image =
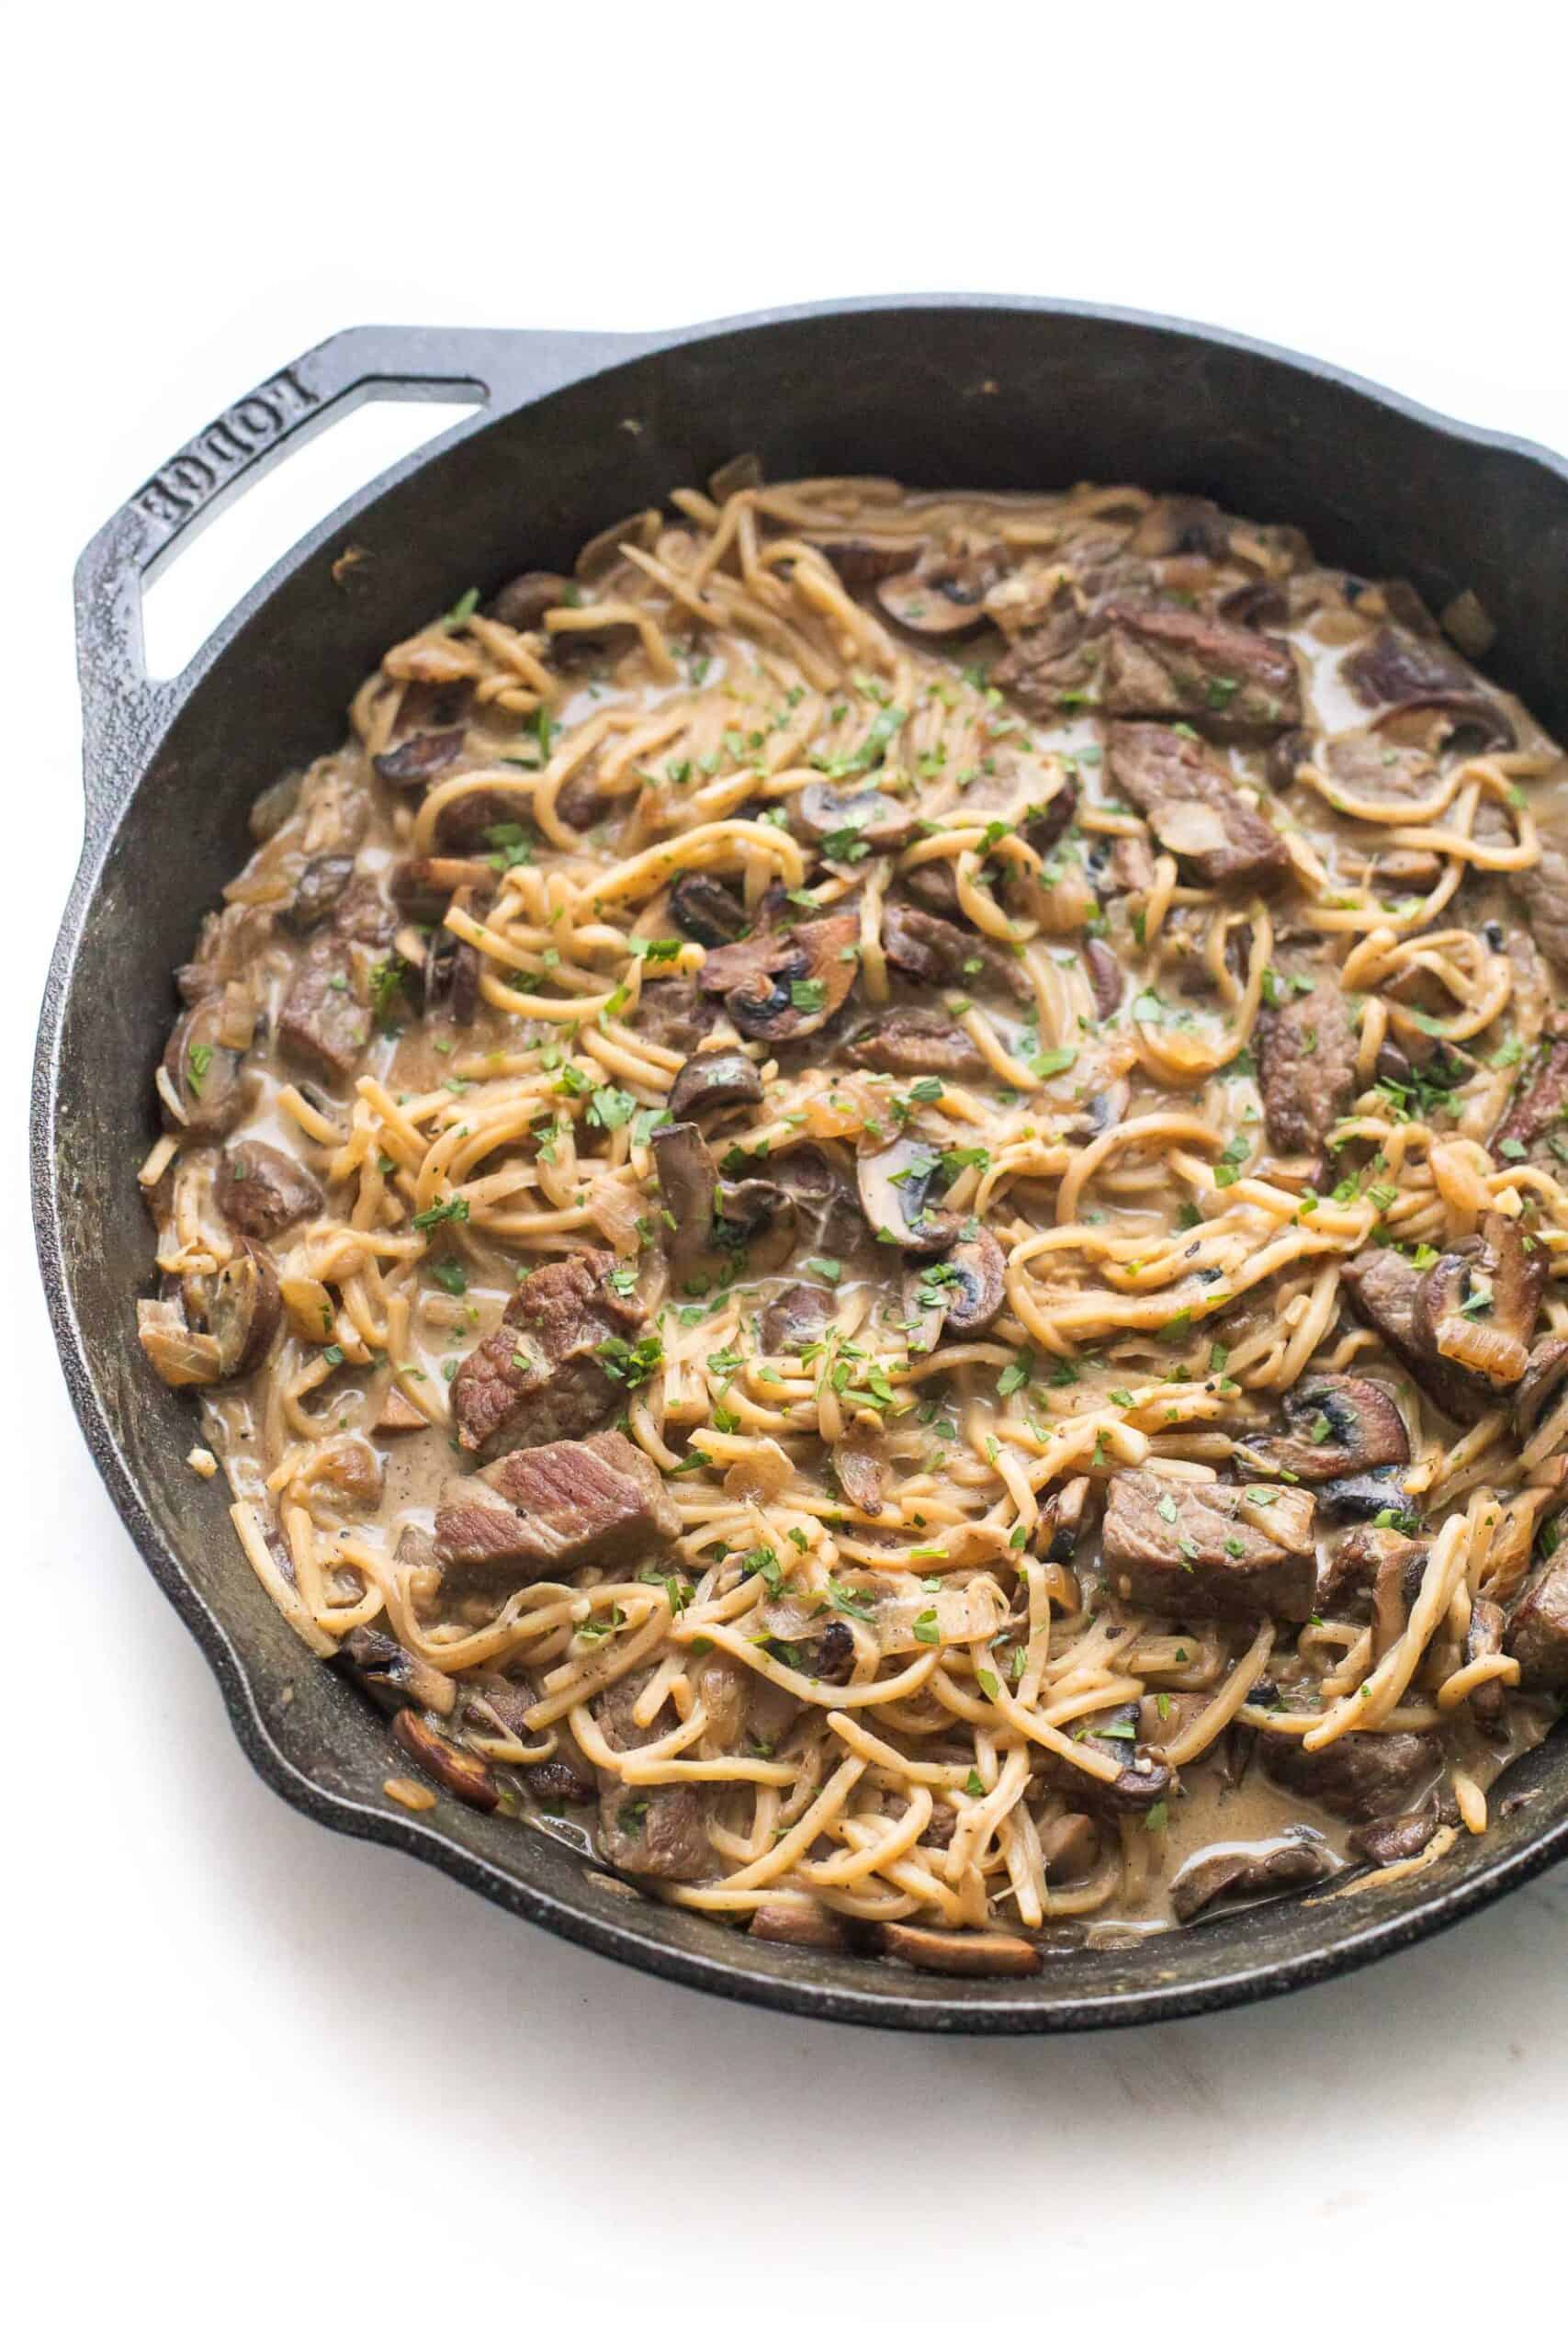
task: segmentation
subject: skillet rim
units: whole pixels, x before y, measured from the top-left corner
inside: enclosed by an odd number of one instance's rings
[[[241,1747],[261,1777],[293,1807],[331,1828],[413,1855],[501,1906],[579,1945],[676,1983],[786,2014],[897,2030],[982,2035],[1071,2031],[1153,2023],[1238,2007],[1346,1973],[1458,1922],[1568,1855],[1568,1810],[1529,1829],[1518,1848],[1404,1903],[1395,1912],[1337,1932],[1331,1913],[1314,1949],[1281,1960],[1240,1962],[1197,1981],[1072,1996],[1051,1993],[1048,1972],[1016,1995],[900,1990],[910,1980],[881,1962],[862,1962],[866,1980],[850,1988],[777,1973],[778,1950],[738,1943],[745,1961],[717,1960],[641,1931],[629,1904],[626,1921],[601,1917],[525,1880],[526,1849],[515,1872],[499,1870],[426,1817],[358,1802],[333,1790],[290,1756],[266,1725],[248,1663],[159,1529],[98,1395],[72,1294],[56,1152],[62,1029],[82,941],[105,863],[131,811],[158,741],[255,610],[326,541],[390,489],[436,462],[454,444],[520,410],[622,366],[702,343],[819,319],[953,311],[1108,323],[1256,357],[1314,383],[1337,386],[1458,447],[1501,453],[1568,484],[1568,461],[1531,440],[1459,421],[1351,372],[1258,340],[1165,316],[1094,303],[978,294],[857,297],[735,315],[653,335],[536,334],[531,331],[349,329],[293,365],[432,348],[449,358],[445,381],[464,380],[459,360],[511,352],[526,370],[532,350],[547,381],[504,386],[493,403],[370,481],[307,535],[246,592],[176,681],[156,693],[151,745],[139,744],[131,785],[104,801],[88,779],[86,841],[48,971],[35,1062],[30,1143],[36,1239],[50,1314],[73,1410],[123,1524],[211,1666]],[[90,543],[76,573],[85,698],[91,633],[113,626],[93,599],[123,553],[124,508]],[[399,369],[384,365],[369,373],[394,381]]]

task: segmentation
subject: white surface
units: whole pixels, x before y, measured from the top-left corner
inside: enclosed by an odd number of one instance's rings
[[[1075,2042],[938,2044],[806,2027],[642,1981],[518,1926],[431,1873],[297,1819],[250,1774],[199,1657],[131,1553],[68,1414],[35,1279],[25,1208],[21,1103],[38,990],[77,844],[79,793],[68,610],[70,561],[99,521],[207,417],[310,343],[356,321],[650,326],[827,294],[966,286],[1095,298],[1204,318],[1325,355],[1458,413],[1568,447],[1559,12],[1361,7],[1021,11],[1015,34],[997,11],[661,9],[628,28],[598,11],[530,8],[34,11],[6,111],[7,316],[23,332],[8,384],[6,787],[28,883],[10,891],[4,1390],[7,1478],[7,2075],[6,2313],[17,2343],[71,2346],[155,2324],[165,2345],[332,2342],[360,2319],[400,2345],[446,2321],[466,2344],[544,2345],[634,2317],[640,2344],[765,2343],[802,2327],[912,2340],[999,2324],[1031,2342],[1116,2343],[1131,2323],[1228,2341],[1351,2320],[1369,2342],[1397,2324],[1440,2340],[1553,2245],[1568,2071],[1568,1871],[1404,1959],[1282,2004],[1184,2026]]]

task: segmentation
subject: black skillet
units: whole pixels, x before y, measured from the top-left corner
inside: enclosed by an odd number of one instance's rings
[[[1556,1736],[1509,1775],[1510,1798],[1489,1834],[1400,1886],[1325,1901],[1283,1900],[1125,1949],[1061,1952],[1035,1980],[953,1982],[877,1962],[756,1945],[706,1918],[646,1903],[542,1832],[442,1800],[413,1816],[381,1792],[401,1762],[379,1717],[297,1642],[239,1555],[220,1487],[191,1477],[192,1410],[149,1374],[133,1336],[149,1240],[134,1170],[155,1130],[150,1075],[175,1011],[170,973],[247,847],[245,811],[261,786],[341,739],[346,700],[386,647],[475,583],[486,591],[520,567],[560,567],[600,527],[753,448],[772,478],[871,470],[919,484],[1054,488],[1085,477],[1209,492],[1240,514],[1303,525],[1325,561],[1413,578],[1435,607],[1470,586],[1499,629],[1490,668],[1568,738],[1568,465],[1543,450],[1458,425],[1327,368],[1189,325],[1063,304],[947,298],[829,305],[653,337],[372,329],[346,332],[303,356],[199,434],[112,518],[81,558],[75,597],[85,717],[85,849],[49,975],[37,1052],[31,1139],[36,1221],[44,1279],[70,1393],[105,1479],[149,1566],[207,1653],[252,1762],[288,1800],[333,1827],[404,1849],[531,1921],[654,1973],[761,2005],[823,2018],[942,2032],[1056,2031],[1192,2015],[1320,1980],[1430,1934],[1568,1854],[1568,1736]],[[348,502],[250,593],[177,680],[150,683],[141,660],[140,587],[163,557],[294,440],[367,397],[457,398],[483,395],[477,415]],[[333,571],[350,543],[364,559]]]

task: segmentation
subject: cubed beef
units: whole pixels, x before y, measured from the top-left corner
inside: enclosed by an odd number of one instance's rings
[[[341,1080],[355,1071],[367,1049],[370,1035],[370,1012],[356,992],[355,959],[348,942],[335,937],[316,941],[302,959],[284,1001],[276,1030],[280,1047],[331,1080]]]
[[[1021,998],[1033,995],[1021,964],[998,947],[940,916],[894,901],[884,908],[881,942],[888,962],[908,978],[932,985],[957,988],[970,995],[982,988],[1002,988]]]
[[[502,1595],[523,1583],[566,1573],[587,1562],[610,1567],[638,1559],[679,1531],[680,1520],[656,1468],[640,1451],[616,1431],[517,1450],[493,1464],[483,1478],[460,1481],[436,1513],[436,1550],[447,1594]]]
[[[1102,1558],[1107,1583],[1119,1599],[1170,1617],[1250,1622],[1268,1616],[1304,1623],[1314,1607],[1314,1498],[1300,1489],[1258,1484],[1240,1486],[1168,1478],[1148,1470],[1117,1472],[1110,1482],[1102,1536]]]
[[[1211,762],[1200,741],[1168,726],[1122,722],[1110,727],[1107,744],[1112,786],[1147,818],[1152,831],[1190,880],[1219,888],[1234,884],[1265,889],[1284,878],[1290,864],[1282,836]]]
[[[1554,1136],[1568,1136],[1568,1035],[1548,1035],[1532,1058],[1506,1114],[1492,1137],[1491,1148],[1495,1155],[1512,1161],[1529,1156],[1538,1145]],[[1560,1016],[1553,1016],[1557,1026],[1568,1028]],[[1568,865],[1564,865],[1564,887],[1568,888]]]
[[[1439,638],[1416,636],[1404,629],[1385,626],[1351,649],[1341,662],[1340,679],[1365,707],[1388,710],[1415,707],[1450,709],[1484,730],[1486,741],[1506,745],[1514,741],[1514,731],[1501,707],[1461,655]]]
[[[1103,707],[1114,717],[1201,720],[1226,729],[1274,730],[1299,724],[1302,714],[1300,683],[1293,655],[1286,643],[1182,607],[1114,604],[1106,609],[1109,635],[1101,689]]]
[[[1523,1685],[1528,1688],[1568,1690],[1568,1553],[1554,1557],[1513,1607],[1507,1635],[1507,1650],[1519,1663]]]
[[[902,1076],[931,1075],[971,1080],[984,1076],[988,1065],[965,1032],[942,1012],[901,1007],[888,1012],[863,1030],[844,1048],[844,1057],[859,1067]]]
[[[1475,1386],[1462,1370],[1423,1342],[1416,1311],[1426,1276],[1393,1246],[1366,1250],[1346,1263],[1341,1273],[1347,1289],[1364,1317],[1435,1403],[1453,1419],[1463,1420],[1474,1414],[1477,1399]]]
[[[1337,978],[1325,975],[1305,995],[1292,990],[1261,1013],[1257,1031],[1258,1078],[1269,1141],[1275,1150],[1289,1155],[1319,1154],[1330,1129],[1348,1107],[1354,1094],[1358,1037]]]
[[[230,1225],[251,1238],[267,1239],[294,1223],[319,1213],[323,1198],[316,1181],[287,1153],[261,1142],[232,1143],[221,1156],[213,1189],[219,1210]]]
[[[801,1283],[789,1285],[771,1300],[761,1319],[761,1337],[764,1351],[772,1355],[798,1356],[802,1348],[820,1342],[834,1314],[834,1295],[818,1284]]]
[[[463,752],[466,730],[462,726],[412,734],[392,749],[375,757],[371,763],[379,781],[418,800],[427,786],[439,775],[457,763]]]
[[[1443,1749],[1436,1736],[1427,1733],[1348,1732],[1322,1749],[1307,1750],[1300,1740],[1285,1734],[1267,1732],[1259,1736],[1257,1754],[1266,1771],[1279,1785],[1312,1799],[1344,1819],[1368,1821],[1415,1807],[1443,1764]]]
[[[315,857],[302,870],[289,902],[278,912],[279,926],[297,936],[304,936],[321,923],[334,910],[354,877],[355,860],[349,854]]]
[[[451,1384],[451,1402],[461,1448],[483,1461],[520,1445],[582,1435],[608,1416],[620,1392],[601,1351],[643,1324],[646,1311],[636,1295],[624,1297],[608,1283],[617,1262],[610,1252],[590,1250],[538,1268],[525,1278],[509,1301],[500,1328],[465,1358]]]

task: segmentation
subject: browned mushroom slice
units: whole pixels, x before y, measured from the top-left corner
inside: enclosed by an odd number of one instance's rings
[[[412,980],[426,1020],[447,1019],[456,1026],[472,1026],[481,1001],[482,965],[478,949],[443,926],[431,937],[416,976]]]
[[[662,1209],[671,1222],[664,1241],[671,1266],[678,1275],[712,1246],[718,1185],[716,1163],[695,1125],[680,1122],[659,1129],[651,1138]]]
[[[840,1918],[811,1897],[780,1898],[761,1904],[752,1917],[748,1933],[760,1939],[830,1951],[847,1951],[848,1942]]]
[[[1230,553],[1230,525],[1219,506],[1205,497],[1175,492],[1154,500],[1142,516],[1128,543],[1130,553],[1161,559],[1178,555],[1198,555],[1220,562]]]
[[[231,984],[194,1003],[175,1025],[164,1057],[164,1068],[183,1115],[176,1120],[164,1100],[165,1122],[193,1140],[213,1140],[230,1132],[247,1110],[255,1086],[254,1073],[244,1067],[244,1055],[254,1034],[254,1010],[248,993],[238,984]]]
[[[841,1008],[854,984],[858,968],[858,915],[851,911],[804,922],[789,932],[768,933],[710,952],[697,978],[705,994],[722,996],[728,1016],[745,1035],[782,1043],[816,1034]]]
[[[1285,1893],[1319,1881],[1333,1869],[1332,1856],[1324,1847],[1297,1837],[1273,1844],[1220,1848],[1202,1854],[1178,1874],[1171,1886],[1171,1902],[1176,1917],[1183,1925],[1217,1902],[1256,1898]]]
[[[797,1357],[804,1348],[820,1343],[833,1316],[834,1303],[831,1292],[816,1284],[802,1283],[789,1285],[770,1302],[761,1317],[761,1336],[763,1348],[769,1354]]]
[[[1553,1030],[1566,1025],[1561,1014],[1549,1015],[1548,1033],[1531,1061],[1526,1075],[1491,1139],[1492,1153],[1504,1159],[1516,1161],[1529,1157],[1540,1142],[1554,1135],[1568,1135],[1568,1035],[1552,1034]],[[1565,865],[1563,879],[1568,884],[1568,869]]]
[[[794,807],[796,830],[822,846],[830,858],[853,860],[874,850],[892,851],[904,847],[914,835],[915,815],[884,792],[871,788],[841,793],[824,784],[812,783],[800,791]]]
[[[527,571],[513,578],[497,592],[486,608],[489,616],[521,633],[536,632],[543,625],[547,611],[572,604],[578,594],[574,585],[563,576],[546,571]]]
[[[1021,1937],[998,1931],[929,1929],[901,1922],[855,1923],[849,1932],[857,1948],[899,1961],[922,1971],[952,1975],[1019,1977],[1038,1973],[1043,1962],[1040,1949]]]
[[[225,1381],[244,1377],[262,1361],[277,1328],[282,1306],[277,1272],[269,1254],[247,1241],[218,1273],[187,1279],[185,1287],[187,1319],[209,1332],[218,1346],[219,1379]]]
[[[1048,1882],[1056,1884],[1087,1878],[1099,1860],[1101,1840],[1100,1826],[1088,1814],[1068,1811],[1045,1826],[1040,1832],[1041,1851]]]
[[[1117,957],[1104,940],[1091,936],[1083,941],[1081,954],[1099,1018],[1107,1021],[1117,1012],[1121,1005],[1125,987],[1124,976]]]
[[[1376,1383],[1348,1375],[1324,1374],[1308,1376],[1281,1400],[1289,1433],[1259,1442],[1250,1449],[1271,1470],[1308,1483],[1344,1478],[1379,1466],[1402,1465],[1409,1461],[1408,1433],[1391,1395]]]
[[[406,1707],[392,1719],[391,1730],[400,1746],[431,1777],[464,1803],[483,1813],[494,1812],[500,1802],[500,1787],[486,1763],[426,1725],[419,1716]]]
[[[1079,1541],[1089,1524],[1095,1501],[1095,1488],[1087,1476],[1068,1479],[1055,1493],[1041,1498],[1039,1517],[1032,1540],[1033,1550],[1042,1557],[1063,1566],[1072,1565]]]
[[[858,1197],[844,1170],[818,1147],[805,1144],[770,1159],[770,1174],[790,1196],[794,1205],[803,1249],[831,1258],[852,1250],[863,1243],[866,1237]]]
[[[278,911],[279,926],[296,936],[304,936],[331,914],[354,877],[355,861],[351,855],[333,855],[313,858],[302,870],[290,901]]]
[[[884,612],[900,627],[918,636],[952,639],[974,634],[987,625],[989,617],[983,601],[1008,567],[1001,548],[985,548],[961,553],[929,548],[914,570],[879,581],[874,594]]]
[[[1530,1344],[1544,1290],[1549,1263],[1545,1250],[1528,1241],[1514,1220],[1495,1213],[1483,1217],[1479,1234],[1443,1256],[1427,1275],[1416,1300],[1416,1326],[1421,1342],[1483,1384],[1482,1393],[1517,1387],[1529,1367]]]
[[[1464,1661],[1469,1666],[1501,1655],[1505,1645],[1506,1619],[1503,1608],[1495,1601],[1479,1596],[1473,1599],[1464,1647]],[[1479,1682],[1470,1694],[1471,1712],[1478,1722],[1490,1726],[1499,1720],[1503,1708],[1503,1684],[1497,1679]]]
[[[432,921],[440,919],[460,889],[487,894],[495,885],[496,873],[487,859],[443,856],[403,860],[390,871],[390,893],[398,909],[418,920]]]
[[[1513,1412],[1515,1430],[1522,1445],[1545,1435],[1549,1424],[1568,1402],[1568,1340],[1550,1337],[1540,1341],[1533,1350],[1527,1371],[1515,1396]]]
[[[739,1049],[719,1049],[690,1057],[677,1075],[667,1101],[671,1120],[685,1121],[714,1111],[740,1104],[759,1104],[763,1099],[762,1084],[755,1065]]]
[[[963,1221],[956,1214],[940,1211],[931,1204],[946,1189],[941,1150],[910,1137],[902,1137],[858,1160],[857,1181],[863,1212],[875,1238],[928,1257],[946,1251],[956,1239]]]
[[[944,1327],[951,1338],[973,1338],[988,1329],[1004,1305],[1006,1291],[1006,1259],[998,1242],[989,1229],[982,1227],[971,1240],[960,1240],[950,1249],[941,1269],[931,1269],[933,1274],[942,1271],[951,1278],[943,1284]]]
[[[711,875],[698,873],[681,876],[670,890],[670,911],[680,931],[687,937],[710,949],[734,943],[745,936],[751,927],[740,900],[725,885]]]
[[[1324,1748],[1308,1751],[1298,1738],[1283,1733],[1264,1732],[1258,1739],[1258,1756],[1269,1778],[1292,1792],[1314,1798],[1332,1813],[1349,1820],[1369,1821],[1416,1803],[1433,1781],[1444,1760],[1441,1743],[1432,1734],[1404,1732],[1349,1732]]]
[[[435,777],[455,764],[462,755],[467,732],[463,727],[413,734],[391,750],[373,757],[372,766],[380,782],[419,798]]]
[[[214,1182],[214,1195],[218,1209],[231,1226],[252,1239],[266,1239],[297,1222],[319,1213],[323,1198],[316,1181],[286,1152],[255,1141],[231,1144],[222,1155]]]
[[[1485,1395],[1470,1374],[1439,1354],[1425,1341],[1417,1327],[1416,1310],[1425,1277],[1398,1250],[1391,1246],[1370,1250],[1347,1261],[1342,1271],[1345,1286],[1363,1315],[1434,1403],[1451,1418],[1462,1420],[1473,1414],[1479,1396]]]
[[[430,1426],[429,1420],[409,1398],[400,1386],[394,1383],[388,1387],[370,1424],[373,1434],[379,1436],[398,1436],[425,1430]]]
[[[1340,679],[1365,707],[1380,708],[1385,715],[1415,708],[1450,710],[1481,729],[1485,743],[1508,746],[1515,741],[1513,727],[1502,708],[1461,655],[1438,638],[1418,637],[1404,629],[1384,626],[1350,650],[1340,665]]]
[[[450,1714],[457,1704],[458,1685],[440,1669],[418,1658],[386,1634],[366,1626],[356,1626],[346,1637],[333,1660],[380,1705],[394,1713],[411,1706],[441,1714]]]
[[[992,944],[935,914],[894,902],[884,908],[881,940],[888,961],[907,977],[933,985],[961,988],[970,993],[981,986],[1004,988],[1021,998],[1032,1000],[1033,990],[1021,965]]]
[[[904,536],[881,536],[872,533],[826,529],[802,532],[799,536],[829,559],[846,586],[857,589],[910,571],[911,559],[921,552],[920,543]]]

